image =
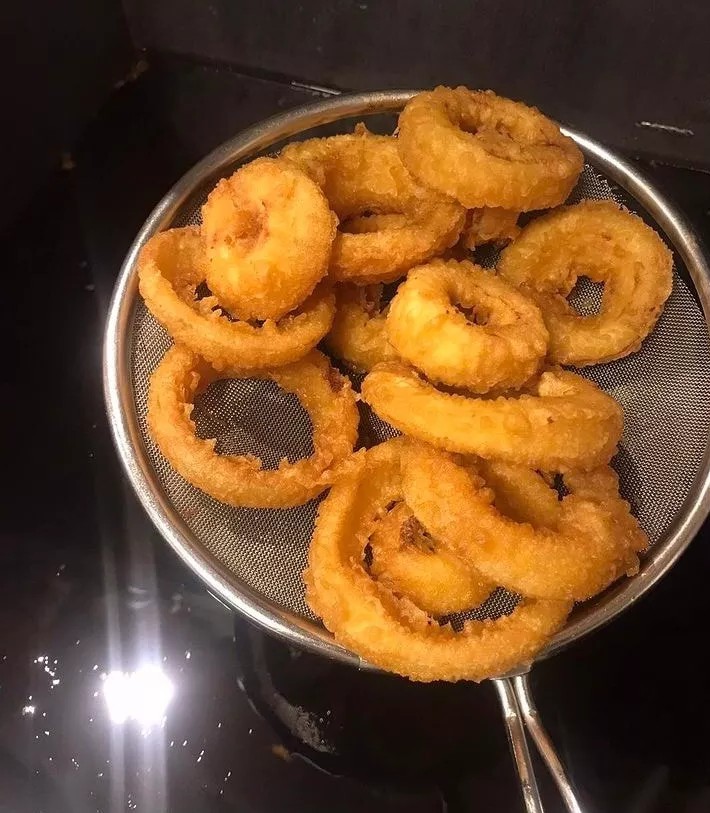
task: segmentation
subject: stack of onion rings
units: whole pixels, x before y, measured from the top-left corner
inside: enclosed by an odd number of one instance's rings
[[[243,321],[234,321],[221,311],[214,295],[197,300],[196,289],[206,280],[207,262],[199,230],[194,227],[163,231],[150,239],[141,252],[138,267],[140,291],[149,309],[175,340],[201,355],[216,368],[256,369],[277,367],[298,360],[311,350],[329,330],[334,317],[335,303],[333,294],[326,288],[317,289],[295,312],[276,322],[268,321],[259,327]]]
[[[289,145],[281,152],[282,158],[293,162],[319,183],[332,208],[342,222],[350,221],[350,226],[338,234],[334,244],[329,273],[332,279],[366,284],[394,281],[415,265],[435,256],[456,242],[464,224],[465,210],[453,200],[417,183],[406,170],[399,157],[396,139],[361,132]],[[373,221],[367,214],[376,216]]]
[[[625,502],[618,496],[618,477],[608,466],[588,473],[574,473],[564,478],[569,494],[558,503],[556,493],[537,473],[519,466],[491,463],[481,467],[469,462],[467,468],[456,464],[450,455],[428,447],[411,444],[407,449],[403,491],[407,503],[417,518],[437,541],[463,560],[468,562],[494,583],[520,594],[540,598],[581,601],[594,596],[625,573],[635,573],[638,569],[638,555],[649,543]],[[543,517],[537,506],[540,491],[558,504]],[[505,512],[510,501],[517,507],[511,517]]]
[[[441,626],[409,600],[399,597],[370,577],[363,562],[363,551],[371,523],[391,503],[403,499],[400,459],[405,441],[396,438],[367,451],[335,484],[321,505],[309,552],[308,568],[304,574],[308,602],[341,644],[351,648],[373,664],[420,681],[447,680],[481,680],[504,672],[534,656],[549,638],[564,622],[572,605],[567,601],[524,599],[509,615],[493,620],[466,622],[461,633],[447,625]]]
[[[497,675],[532,659],[564,622],[573,602],[587,599],[636,569],[648,541],[618,490],[618,478],[608,465],[622,434],[623,414],[618,403],[589,380],[549,364],[593,364],[634,352],[655,325],[672,285],[672,258],[655,231],[611,202],[586,202],[545,214],[519,231],[519,214],[563,203],[578,178],[584,162],[575,144],[538,111],[487,92],[439,88],[411,99],[400,116],[398,136],[375,136],[360,125],[355,133],[288,145],[278,158],[257,159],[217,185],[202,208],[202,227],[174,228],[150,238],[139,258],[139,285],[147,306],[176,342],[152,374],[148,400],[147,428],[168,462],[192,485],[228,505],[265,509],[298,506],[331,489],[321,505],[304,575],[307,601],[338,641],[374,664],[417,680],[481,679]],[[216,379],[227,376],[270,380],[300,399],[313,424],[313,454],[268,471],[250,454],[219,454],[216,441],[199,438],[191,417],[195,396]],[[322,340],[332,355],[363,377],[360,397],[383,419],[408,436],[357,453],[359,405],[350,383],[313,347]],[[580,317],[566,301],[580,275],[605,284],[600,314]],[[496,274],[458,259],[488,242],[504,249]],[[500,605],[486,600],[501,586],[523,598],[510,614],[479,622]],[[407,275],[390,303],[383,285]],[[566,495],[560,499],[552,477],[561,472]]]
[[[636,351],[655,325],[672,287],[672,254],[657,234],[639,218],[610,201],[585,201],[577,205],[558,209],[533,221],[524,228],[518,239],[503,252],[498,267],[499,273],[534,299],[540,307],[550,333],[550,358],[552,362],[584,366],[617,359]],[[605,285],[599,314],[580,317],[566,300],[581,276]]]

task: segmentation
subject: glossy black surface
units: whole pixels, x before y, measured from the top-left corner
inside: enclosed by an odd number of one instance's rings
[[[255,120],[313,97],[308,90],[196,65],[169,62],[155,65],[136,82],[117,91],[75,149],[76,169],[52,177],[18,225],[2,238],[7,283],[2,303],[3,372],[2,427],[4,464],[0,558],[0,812],[86,813],[127,810],[214,813],[225,811],[407,811],[411,813],[523,810],[494,693],[490,685],[421,686],[390,677],[366,675],[293,651],[237,620],[207,593],[158,538],[122,479],[105,422],[101,389],[100,355],[104,314],[121,259],[141,222],[171,183],[212,147]],[[665,581],[614,624],[534,669],[533,685],[546,722],[590,811],[641,813],[710,811],[710,711],[705,664],[708,534],[705,530]],[[151,663],[161,668],[176,690],[163,724],[144,731],[136,721],[110,722],[102,676],[116,669],[129,672]],[[648,164],[645,168],[707,235],[710,218],[710,175]],[[541,766],[541,786],[551,812],[562,808]]]
[[[280,0],[149,0],[123,0],[134,41],[141,47],[223,62],[244,69],[268,71],[346,90],[430,87],[439,84],[464,84],[470,87],[492,88],[509,97],[523,99],[581,131],[593,131],[597,139],[613,147],[708,168],[709,163],[710,125],[706,80],[710,66],[705,34],[710,26],[710,5],[688,0],[574,0],[445,0],[391,0],[385,3],[368,0],[302,0],[286,4]]]
[[[28,203],[50,168],[59,164],[62,156],[69,163],[71,145],[117,83],[127,74],[134,58],[134,47],[129,35],[120,0],[36,0],[32,3],[4,3],[0,20],[0,73],[6,79],[0,85],[0,104],[4,112],[5,125],[0,130],[0,152],[5,158],[0,165],[0,184],[13,193],[0,196],[0,222],[16,217]]]

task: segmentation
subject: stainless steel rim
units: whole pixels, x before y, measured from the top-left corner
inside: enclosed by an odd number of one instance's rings
[[[155,526],[188,567],[199,576],[213,593],[249,620],[294,645],[362,668],[376,669],[334,642],[328,631],[265,600],[215,561],[196,540],[156,483],[140,436],[131,385],[129,328],[138,292],[136,266],[139,250],[152,235],[169,225],[177,212],[198,187],[218,177],[233,164],[302,131],[344,118],[398,111],[416,91],[387,91],[337,96],[283,113],[251,127],[214,150],[180,179],[150,214],[130,249],[119,274],[108,313],[103,356],[103,381],[108,417],[117,451],[131,485]],[[698,531],[710,510],[710,453],[708,449],[683,508],[662,542],[656,543],[644,561],[641,573],[610,590],[599,604],[581,608],[568,625],[556,635],[538,658],[545,657],[613,619],[650,589],[677,560]],[[563,128],[578,144],[589,160],[653,215],[684,262],[698,293],[706,323],[710,325],[710,272],[699,239],[686,219],[637,169],[595,141],[575,131]]]

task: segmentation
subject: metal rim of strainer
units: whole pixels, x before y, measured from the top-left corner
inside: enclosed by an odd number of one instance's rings
[[[169,501],[148,458],[139,429],[131,378],[131,327],[138,294],[137,259],[141,247],[155,233],[171,225],[176,214],[193,195],[231,167],[278,142],[308,130],[346,118],[396,112],[418,91],[404,90],[340,95],[290,110],[252,126],[215,149],[185,174],[159,202],[137,235],[122,266],[108,311],[103,358],[104,388],[108,417],[117,451],[131,485],[156,528],[184,562],[202,580],[213,594],[252,622],[293,645],[363,668],[376,669],[352,652],[338,645],[324,628],[265,599],[213,558],[196,538]],[[581,606],[537,658],[545,657],[612,620],[649,590],[668,571],[699,530],[710,509],[710,451],[707,447],[703,460],[684,503],[662,540],[655,543],[644,559],[640,572],[607,591],[599,601]],[[591,164],[620,186],[654,218],[686,266],[699,297],[706,324],[710,326],[710,270],[698,238],[688,221],[637,169],[586,135],[563,128],[577,143]]]

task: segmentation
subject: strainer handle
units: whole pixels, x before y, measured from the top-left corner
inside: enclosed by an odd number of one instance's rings
[[[512,689],[517,700],[517,705],[522,714],[526,727],[533,739],[552,776],[555,781],[569,813],[583,813],[581,805],[577,798],[573,787],[566,774],[564,767],[550,738],[541,721],[540,715],[532,697],[527,674],[522,674],[505,680],[506,683],[512,680]]]
[[[522,714],[511,678],[500,678],[492,681],[497,691],[505,720],[510,745],[519,776],[521,790],[527,813],[544,813],[526,737]]]

